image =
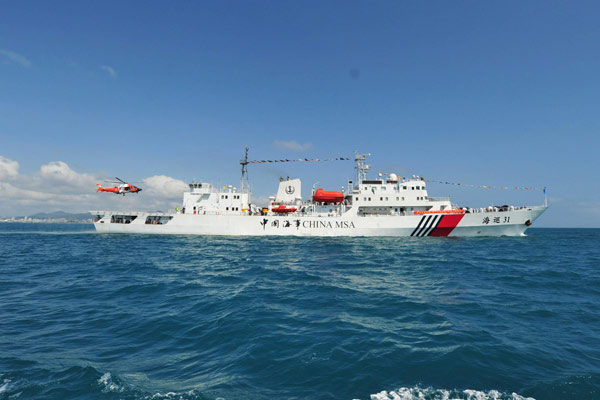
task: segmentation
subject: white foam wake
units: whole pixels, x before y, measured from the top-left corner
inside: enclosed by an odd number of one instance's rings
[[[98,380],[98,382],[103,388],[103,392],[122,392],[124,391],[124,387],[113,381],[112,377],[110,372],[106,372],[105,374],[101,376]]]
[[[415,387],[411,388],[404,387],[390,392],[384,391],[370,396],[371,400],[420,400],[424,399],[433,400],[536,400],[530,397],[524,397],[515,393],[508,394],[494,390],[487,391],[469,390],[451,390]]]

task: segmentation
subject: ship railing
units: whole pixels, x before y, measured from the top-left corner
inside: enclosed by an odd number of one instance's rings
[[[437,202],[450,201],[450,197],[427,197],[428,200],[433,202]]]
[[[542,208],[544,206],[503,206],[499,207],[495,206],[490,206],[483,208],[466,208],[466,213],[477,213],[498,212],[502,212],[522,210],[530,210]]]

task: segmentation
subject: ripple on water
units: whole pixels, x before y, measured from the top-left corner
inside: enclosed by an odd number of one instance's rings
[[[446,399],[599,398],[600,316],[599,230],[533,230],[527,238],[398,239],[386,238],[248,238],[124,235],[91,235],[83,230],[70,233],[65,226],[53,233],[48,227],[9,229],[0,225],[0,266],[3,272],[0,294],[0,398],[196,399],[281,398],[316,399],[410,399],[415,398]]]

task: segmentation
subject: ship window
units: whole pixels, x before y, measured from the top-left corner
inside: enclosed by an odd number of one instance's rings
[[[148,216],[146,219],[145,224],[158,225],[162,225],[167,223],[174,217],[170,216]]]
[[[399,197],[396,197],[396,200],[399,201]]]
[[[356,197],[356,201],[360,200],[359,199],[359,197]]]
[[[406,200],[404,199],[406,198],[402,197],[402,201]]]
[[[380,201],[383,201],[383,197],[380,197]]]
[[[411,187],[412,190],[415,190],[415,187]]]
[[[407,186],[403,186],[403,190],[407,190]]]
[[[226,207],[227,212],[229,209],[229,207]]]
[[[371,198],[369,196],[368,201],[371,201]]]
[[[385,200],[388,201],[388,197],[386,197]]]
[[[111,223],[129,224],[137,218],[137,216],[125,215],[112,215],[111,218]]]

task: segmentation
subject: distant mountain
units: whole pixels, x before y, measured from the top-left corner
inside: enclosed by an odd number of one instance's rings
[[[92,218],[92,215],[89,213],[69,213],[61,211],[54,211],[56,212],[44,213],[39,213],[28,216],[31,218],[38,219],[58,219],[79,220],[87,220]]]

